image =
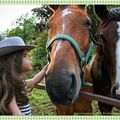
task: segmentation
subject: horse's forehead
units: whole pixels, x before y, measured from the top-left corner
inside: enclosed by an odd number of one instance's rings
[[[74,7],[67,7],[63,9],[59,8],[61,9],[58,9],[58,11],[56,11],[57,16],[60,12],[60,15],[62,15],[62,17],[69,15],[72,15],[70,14],[75,15],[76,15],[80,14],[86,16],[87,15],[85,10],[84,12],[84,10],[79,8],[75,6],[76,7],[72,6]]]
[[[66,8],[66,9],[62,11],[62,15],[63,17],[72,13],[72,11],[70,9]]]

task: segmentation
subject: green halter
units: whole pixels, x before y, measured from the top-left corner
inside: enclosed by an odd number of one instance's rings
[[[58,34],[56,35],[47,43],[46,48],[48,51],[49,49],[49,48],[53,42],[59,39],[66,40],[71,43],[71,44],[77,53],[79,58],[81,62],[81,68],[82,66],[81,73],[82,87],[85,87],[92,86],[92,83],[86,82],[85,81],[85,73],[86,63],[87,65],[90,59],[91,53],[94,47],[93,44],[92,40],[91,40],[90,41],[89,48],[85,56],[83,56],[81,51],[79,47],[72,37],[69,36],[65,34]],[[90,32],[91,39],[94,39],[93,38],[93,37],[91,33]]]

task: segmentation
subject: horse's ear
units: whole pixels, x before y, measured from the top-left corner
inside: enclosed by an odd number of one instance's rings
[[[106,16],[108,12],[107,7],[106,5],[95,5],[94,9],[95,7],[95,12],[98,17],[103,20]]]
[[[53,11],[55,11],[58,7],[60,5],[49,5],[48,7]]]

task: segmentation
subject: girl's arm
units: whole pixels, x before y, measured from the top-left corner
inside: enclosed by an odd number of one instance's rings
[[[12,103],[9,103],[8,107],[11,112],[12,115],[22,115],[22,114],[16,102],[15,96],[14,96],[11,102]]]
[[[39,83],[45,76],[46,74],[45,75],[47,68],[48,65],[47,65],[45,66],[44,67],[37,75],[36,74],[33,78],[26,80],[25,79],[27,87],[33,87]]]

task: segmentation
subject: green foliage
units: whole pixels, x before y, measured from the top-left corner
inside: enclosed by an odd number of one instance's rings
[[[14,36],[18,36],[22,38],[26,44],[34,44],[35,42],[34,43],[34,38],[36,34],[34,27],[36,23],[35,20],[35,18],[34,17],[28,18],[28,14],[27,14],[23,16],[22,16],[16,20],[16,24],[17,26],[9,31],[7,36],[9,37]]]
[[[51,15],[52,15],[52,11],[49,9],[48,5],[43,5],[42,7],[38,8],[36,8],[32,9],[33,15],[35,15],[35,16],[39,21],[40,22],[36,24],[35,28],[38,33],[38,31],[41,32],[45,29],[46,29],[46,23]]]
[[[47,35],[47,31],[43,31],[42,33],[37,36],[36,40],[37,48],[36,48],[32,51],[30,53],[31,58],[32,56],[33,66],[36,71],[37,70],[42,68],[44,64],[45,65],[47,62],[47,56],[46,58],[47,54],[46,47]]]
[[[100,22],[95,14],[94,10],[94,6],[92,5],[88,5],[87,8],[87,13],[88,13],[91,20],[91,29],[94,34],[96,34],[97,28],[98,30],[99,24]]]
[[[32,9],[33,15],[34,15],[39,19],[45,22],[46,23],[48,19],[52,14],[52,12],[48,7],[48,5],[43,5],[42,7],[38,8],[36,8]]]
[[[3,32],[0,32],[0,40],[3,40],[7,35],[7,31]]]
[[[28,14],[24,15],[21,16],[21,17],[16,20],[16,25],[18,25],[14,28],[11,28],[13,29],[7,31],[6,34],[7,37],[16,36],[18,36],[22,38],[27,45],[29,44],[36,45],[37,45],[37,48],[33,49],[35,50],[30,51],[30,57],[32,58],[33,62],[33,67],[35,71],[38,70],[40,70],[43,66],[44,65],[45,65],[47,60],[46,59],[46,45],[47,35],[47,31],[43,31],[43,32],[38,34],[35,30],[35,27],[36,23],[35,18],[34,16],[30,18],[28,18]]]

